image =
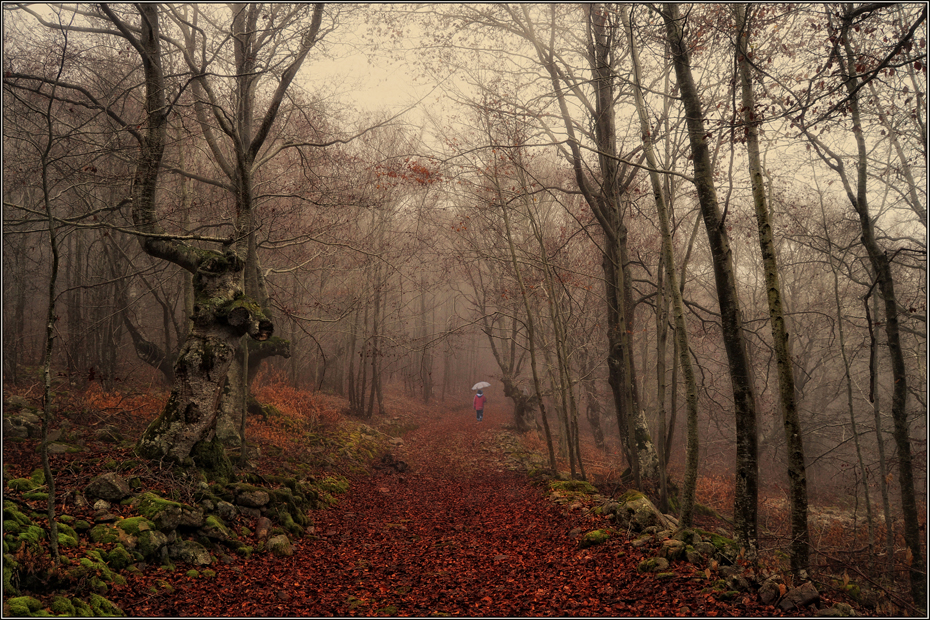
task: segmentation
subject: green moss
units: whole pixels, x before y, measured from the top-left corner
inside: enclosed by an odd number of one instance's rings
[[[209,442],[201,441],[194,445],[191,454],[195,464],[205,477],[208,482],[215,482],[223,484],[236,479],[232,464],[227,455],[223,444],[219,439],[215,438]]]
[[[4,534],[11,535],[15,535],[24,530],[17,521],[13,520],[3,520],[3,530]]]
[[[204,569],[201,574],[206,578],[215,578],[216,576],[216,572],[212,570],[208,569]]]
[[[622,504],[637,500],[645,497],[641,491],[635,490],[629,490],[622,495],[617,501],[622,505]]]
[[[58,615],[71,616],[76,616],[76,610],[74,604],[67,598],[60,596],[55,596],[50,605],[52,612]]]
[[[102,523],[93,527],[89,532],[90,538],[96,543],[113,543],[118,542],[119,538],[114,527],[108,524]]]
[[[560,490],[567,493],[590,495],[597,493],[597,489],[587,482],[582,480],[570,480],[566,481],[556,481],[550,482],[549,487],[550,490]]]
[[[583,549],[605,543],[610,537],[610,531],[599,529],[586,533],[579,542],[579,548]]]
[[[23,513],[18,508],[16,504],[12,502],[6,501],[4,503],[4,520],[13,520],[22,526],[27,526],[32,525],[32,521]]]
[[[82,600],[78,599],[74,599],[73,602],[75,609],[75,616],[82,617],[93,617],[94,614],[92,609],[89,604]]]
[[[656,573],[656,579],[663,580],[668,580],[672,579],[676,577],[676,574],[673,572],[664,572],[660,573]]]
[[[58,516],[59,523],[72,524],[75,522],[76,518],[70,515],[64,514]]]
[[[33,481],[38,485],[46,485],[46,478],[44,470],[40,468],[33,471],[30,476]]]
[[[118,571],[127,567],[133,563],[133,558],[123,546],[122,544],[117,544],[107,555],[107,564],[113,569]]]
[[[31,491],[42,486],[42,484],[37,483],[30,478],[17,478],[8,481],[7,485],[10,489],[21,492],[26,492]]]
[[[200,572],[194,569],[193,569],[186,571],[186,576],[192,578],[196,578],[200,576]]]
[[[123,616],[124,614],[121,609],[105,598],[97,594],[91,594],[88,600],[90,607],[96,615],[109,617],[116,616]]]
[[[133,536],[138,536],[142,531],[155,529],[155,523],[143,516],[121,519],[115,523],[116,527]]]
[[[243,556],[244,558],[248,559],[254,551],[254,549],[252,546],[244,545],[237,548],[236,552]]]
[[[29,501],[47,501],[49,496],[47,492],[42,492],[34,491],[32,492],[27,492],[22,495],[23,499]]]
[[[40,611],[43,607],[41,602],[34,598],[29,596],[22,596],[9,599],[6,603],[11,616],[32,616],[34,612]]]

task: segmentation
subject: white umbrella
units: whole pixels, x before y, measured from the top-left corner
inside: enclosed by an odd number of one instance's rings
[[[489,387],[491,386],[491,384],[487,382],[479,382],[474,385],[471,389],[473,390],[477,390]]]

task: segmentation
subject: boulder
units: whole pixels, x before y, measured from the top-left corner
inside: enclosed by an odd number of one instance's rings
[[[164,531],[174,530],[180,526],[196,528],[201,527],[204,522],[204,514],[202,509],[193,507],[188,505],[163,499],[151,493],[146,493],[141,496],[141,500],[138,507],[141,515],[152,521],[159,530]]]
[[[219,517],[225,521],[230,521],[235,518],[238,512],[235,506],[228,502],[220,500],[216,504],[216,512]]]
[[[138,540],[138,550],[145,558],[149,559],[164,556],[164,550],[168,542],[168,537],[160,531],[156,530],[146,530],[139,533]]]
[[[789,590],[778,604],[778,609],[786,612],[808,606],[819,602],[819,593],[814,585],[810,582],[806,582],[800,586]]]
[[[270,532],[272,524],[270,520],[266,517],[261,517],[256,521],[255,529],[256,537],[260,540],[268,536]]]
[[[89,497],[95,497],[113,503],[119,502],[130,494],[131,490],[127,482],[117,474],[113,472],[107,472],[95,478],[85,487],[84,494]]]
[[[194,565],[208,565],[212,563],[212,557],[208,550],[200,544],[194,541],[186,540],[181,540],[168,547],[168,554],[171,559],[178,560]]]
[[[759,597],[763,604],[769,605],[774,603],[781,595],[779,583],[775,578],[769,578],[763,582],[758,591]]]
[[[282,534],[269,539],[267,543],[267,547],[275,556],[282,557],[293,555],[293,548],[289,539],[287,536]]]
[[[616,504],[610,502],[610,510],[614,515],[619,525],[626,527],[635,532],[642,532],[647,528],[655,526],[660,529],[673,529],[671,525],[661,512],[654,505],[650,500],[641,493],[632,491],[623,495]],[[605,504],[605,511],[608,509]]]

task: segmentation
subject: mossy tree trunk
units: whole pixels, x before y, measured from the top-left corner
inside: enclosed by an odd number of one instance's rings
[[[160,31],[160,7],[153,4],[137,5],[140,16],[138,25],[130,27],[105,4],[100,9],[140,56],[144,72],[144,87],[146,119],[138,135],[140,147],[131,193],[132,217],[143,250],[150,255],[175,264],[193,274],[194,304],[191,329],[179,352],[175,367],[174,384],[166,406],[159,417],[149,425],[137,444],[137,451],[146,458],[180,460],[187,458],[197,441],[212,439],[220,396],[238,339],[246,333],[258,340],[265,340],[273,333],[273,326],[262,313],[259,306],[245,297],[243,275],[244,263],[242,244],[235,238],[223,242],[223,251],[205,250],[190,245],[166,234],[162,227],[158,210],[158,181],[166,140],[169,108],[166,101],[166,84],[163,70]],[[238,219],[234,224],[237,231],[250,227],[250,221],[242,222]]]

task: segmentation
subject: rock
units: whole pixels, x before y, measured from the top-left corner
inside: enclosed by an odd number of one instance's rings
[[[194,565],[208,565],[212,563],[212,557],[207,549],[195,541],[183,540],[168,547],[168,556],[172,559],[179,560]]]
[[[615,517],[622,526],[627,527],[636,532],[641,532],[650,526],[656,526],[661,529],[671,529],[670,525],[658,509],[654,506],[650,500],[640,493],[633,491],[625,494],[620,499],[620,503],[614,510]]]
[[[148,559],[152,559],[164,555],[162,551],[168,543],[168,537],[163,533],[157,530],[148,530],[140,532],[138,539],[138,549],[141,554]]]
[[[102,513],[107,511],[111,508],[111,503],[103,499],[99,499],[94,503],[93,508],[95,512]]]
[[[118,443],[123,440],[123,438],[118,428],[112,425],[108,424],[103,427],[95,430],[94,435],[95,439],[107,443]]]
[[[758,591],[759,597],[763,604],[768,605],[773,604],[781,595],[779,584],[773,577],[763,582]]]
[[[287,536],[282,534],[269,539],[267,543],[267,547],[275,556],[282,557],[293,555],[293,548],[289,539]]]
[[[673,539],[663,540],[660,548],[659,555],[668,560],[672,561],[680,559],[684,554],[686,545],[682,541]]]
[[[272,525],[271,521],[265,517],[260,517],[257,522],[255,526],[256,537],[260,540],[268,536]]]
[[[638,568],[639,572],[656,572],[656,573],[665,571],[669,566],[669,561],[662,557],[648,558],[639,563]]]
[[[610,537],[610,532],[599,529],[587,533],[580,539],[578,545],[580,549],[582,549],[602,544],[606,542]]]
[[[225,521],[232,521],[238,513],[236,507],[230,503],[222,500],[217,502],[216,507],[216,512],[219,517]]]
[[[84,490],[85,495],[102,499],[112,503],[118,502],[130,495],[131,490],[127,482],[117,474],[113,472],[107,472],[97,477],[90,482]]]
[[[139,504],[139,511],[141,515],[152,521],[159,530],[166,531],[174,530],[181,525],[194,528],[202,527],[204,521],[203,509],[193,507],[161,498],[151,493],[144,493]]]
[[[819,601],[819,593],[814,585],[810,582],[806,582],[800,586],[789,590],[777,606],[781,611],[790,611],[794,609],[799,609],[806,606],[814,604]]]
[[[270,500],[270,495],[265,491],[258,489],[241,491],[237,496],[236,499],[237,504],[247,507],[256,508],[260,508],[268,504]]]

